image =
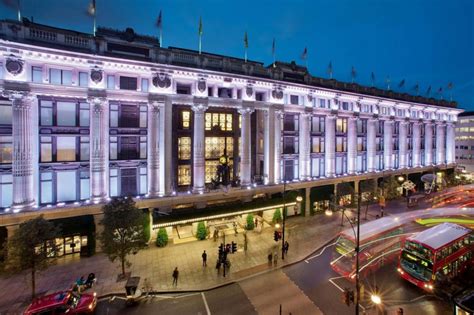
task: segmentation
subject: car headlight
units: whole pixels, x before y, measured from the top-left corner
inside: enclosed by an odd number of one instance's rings
[[[93,308],[93,303],[90,303],[88,307],[91,311]]]
[[[95,293],[94,291],[93,296],[96,297],[97,295],[96,291]]]

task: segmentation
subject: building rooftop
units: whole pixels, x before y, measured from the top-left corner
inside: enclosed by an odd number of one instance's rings
[[[461,113],[457,116],[474,116],[474,111],[466,111]]]
[[[370,96],[387,98],[400,101],[455,108],[458,104],[453,101],[431,98],[372,87],[364,86],[357,83],[344,82],[333,79],[327,79],[311,75],[306,67],[297,64],[293,61],[289,62],[278,61],[265,67],[262,62],[244,60],[240,58],[226,56],[204,52],[199,55],[198,51],[174,47],[160,48],[159,39],[152,36],[139,35],[131,28],[127,28],[123,31],[102,27],[98,27],[95,38],[92,34],[73,31],[36,23],[24,18],[21,22],[10,20],[0,20],[0,39],[46,47],[99,55],[164,64],[217,71],[227,73],[244,75],[312,86],[363,94]]]

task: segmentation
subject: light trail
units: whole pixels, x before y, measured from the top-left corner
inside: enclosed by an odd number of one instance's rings
[[[306,263],[309,263],[309,260],[313,259],[320,256],[325,250],[327,248],[336,244],[337,242],[336,240],[335,242],[327,245],[320,251],[321,252],[317,254],[310,257],[305,260]]]

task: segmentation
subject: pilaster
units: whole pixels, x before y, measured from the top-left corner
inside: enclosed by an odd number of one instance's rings
[[[403,169],[408,167],[407,160],[407,148],[408,150],[407,141],[407,134],[408,122],[406,121],[401,121],[399,124],[399,169]]]
[[[272,108],[267,109],[269,110],[264,111],[264,184],[269,185],[275,184],[275,147],[277,140],[275,136],[275,110]]]
[[[393,120],[385,120],[384,123],[384,165],[385,165],[384,169],[387,170],[393,169]]]
[[[164,104],[156,101],[151,101],[148,105],[148,142],[147,163],[148,171],[147,169],[148,181],[148,193],[150,197],[155,197],[159,196],[160,188],[159,178],[160,176],[160,152],[159,148],[160,126],[160,107],[164,107]]]
[[[241,187],[247,187],[252,184],[251,173],[251,119],[251,115],[255,109],[248,107],[244,107],[237,110],[241,115],[241,131],[240,156],[240,171]]]
[[[413,133],[412,137],[413,141],[413,149],[412,147],[413,152],[412,156],[413,160],[413,167],[420,167],[421,165],[420,161],[421,161],[420,157],[421,143],[421,123],[419,122],[414,122],[413,125]]]
[[[281,177],[281,156],[282,152],[281,147],[281,140],[282,126],[283,112],[281,111],[276,111],[275,114],[274,135],[275,137],[275,145],[274,166],[275,182],[279,183],[284,179],[282,178]]]
[[[348,174],[355,174],[356,170],[357,160],[357,135],[356,122],[358,118],[359,117],[350,117],[348,120],[348,133],[347,138],[348,136],[347,143],[348,147],[347,148],[347,166]]]
[[[193,144],[193,193],[203,193],[205,186],[205,155],[204,157],[205,149],[205,131],[204,127],[205,121],[205,112],[208,108],[207,104],[199,103],[195,103],[192,107],[194,114]]]
[[[300,180],[306,180],[310,178],[310,138],[309,121],[312,115],[308,113],[301,113],[299,121],[299,176]]]
[[[376,127],[377,119],[369,119],[367,122],[367,168],[368,172],[375,172],[376,170],[376,166],[375,162],[376,156]]]
[[[335,144],[336,140],[335,135],[335,127],[336,115],[327,115],[325,119],[325,171],[326,177],[333,177],[335,174]]]
[[[448,123],[446,129],[446,163],[449,164],[455,163],[455,125],[452,123]]]
[[[445,164],[446,162],[446,151],[445,130],[445,125],[441,123],[437,123],[439,124],[436,124],[437,131],[436,136],[436,150],[437,158],[436,160],[437,164]]]
[[[425,165],[423,166],[431,166],[433,162],[432,160],[432,156],[433,148],[432,150],[433,144],[433,127],[432,123],[428,122],[429,123],[425,123]]]

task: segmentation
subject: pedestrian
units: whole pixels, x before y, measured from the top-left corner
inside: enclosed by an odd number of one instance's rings
[[[403,315],[404,313],[404,312],[403,308],[399,308],[397,312],[397,315]]]
[[[258,219],[256,216],[255,221],[255,228],[259,227],[258,226]]]
[[[202,254],[202,260],[203,266],[207,266],[207,254],[205,250],[204,250]]]
[[[213,235],[214,242],[216,242],[218,237],[218,231],[215,227]]]
[[[148,295],[152,292],[152,288],[150,283],[147,277],[146,279],[145,277],[144,282],[144,287],[143,289],[146,297],[148,297]]]
[[[273,259],[274,265],[275,267],[277,264],[278,258],[278,254],[275,252]]]
[[[381,217],[385,216],[384,215],[384,208],[382,205],[380,212],[381,210]]]
[[[288,241],[285,241],[284,246],[284,250],[285,254],[288,254],[289,245]]]
[[[218,259],[216,263],[216,265],[217,273],[220,274],[221,263],[219,259]]]
[[[273,257],[272,253],[269,253],[268,256],[268,263],[270,267],[272,264]]]
[[[173,285],[176,285],[177,287],[179,274],[178,267],[175,267],[175,268],[172,275],[173,279]]]

